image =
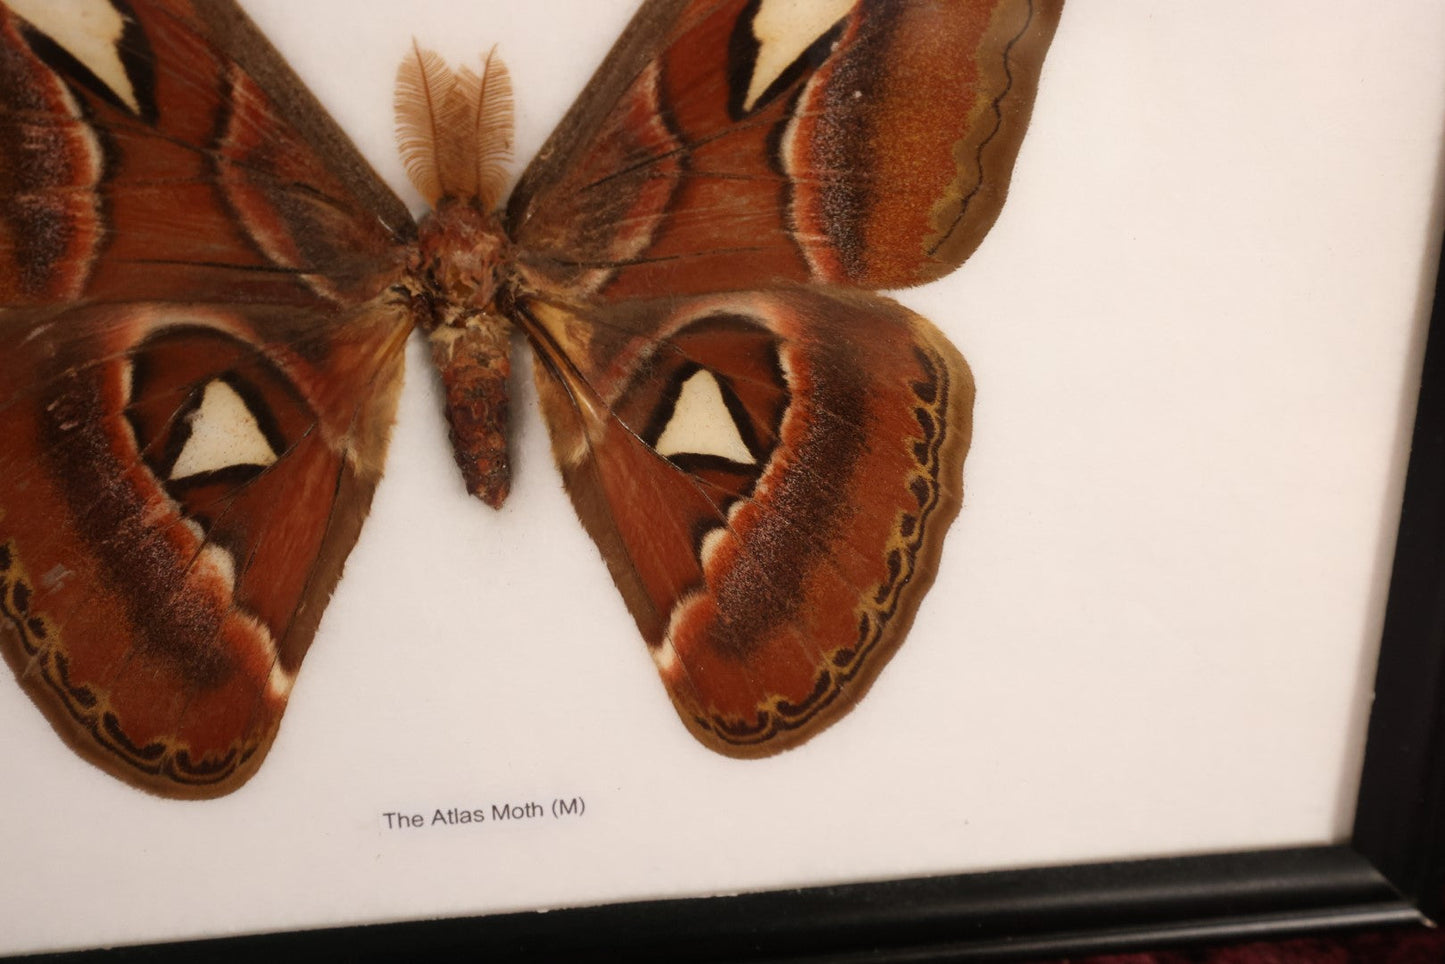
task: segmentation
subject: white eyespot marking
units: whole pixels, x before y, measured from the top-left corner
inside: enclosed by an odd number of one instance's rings
[[[855,4],[855,0],[762,0],[752,24],[753,33],[759,47],[743,106],[745,110],[751,110],[763,93],[797,58],[847,14]]]
[[[191,432],[171,470],[170,479],[174,481],[205,473],[238,466],[268,466],[275,463],[278,456],[260,429],[257,419],[244,400],[230,385],[220,380],[213,380],[206,386],[200,405],[187,416]]]
[[[107,0],[71,0],[67,3],[57,3],[53,0],[5,0],[8,6],[37,29],[46,35],[87,68],[136,114],[140,114],[140,106],[131,80],[120,58],[119,45],[127,24],[120,11]]]
[[[715,377],[708,371],[699,368],[683,384],[671,416],[655,445],[655,450],[664,457],[683,454],[694,454],[720,457],[740,464],[756,464],[756,460],[744,442]]]

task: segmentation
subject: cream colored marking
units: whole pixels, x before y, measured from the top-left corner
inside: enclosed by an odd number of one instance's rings
[[[269,666],[266,682],[266,689],[269,696],[283,704],[287,699],[294,683],[295,675],[286,671],[280,664],[275,640],[267,625],[258,618],[237,606],[233,607],[226,620],[237,623],[256,640],[261,659],[265,660]]]
[[[236,466],[269,466],[277,461],[277,455],[260,430],[256,418],[239,394],[224,381],[214,380],[207,385],[200,406],[187,417],[192,431],[171,471],[172,481]]]
[[[67,3],[58,3],[53,0],[6,0],[7,5],[36,28],[44,33],[84,65],[136,114],[140,109],[134,88],[119,55],[118,45],[125,30],[125,17],[107,0],[73,0]]]
[[[721,525],[708,531],[701,540],[700,553],[700,560],[704,570],[710,568],[712,558],[720,547],[727,534],[728,530]]]
[[[69,432],[73,430],[80,424],[80,419],[72,417],[61,421],[56,425],[61,432]],[[46,408],[47,413],[54,414],[62,405],[62,399],[57,399],[47,403]]]
[[[746,446],[727,407],[717,380],[710,372],[700,369],[684,381],[671,417],[655,446],[655,450],[664,457],[681,454],[712,455],[743,464],[756,464],[756,460]]]
[[[651,650],[651,655],[662,676],[669,681],[676,676],[686,674],[688,668],[682,663],[673,641],[694,608],[701,604],[706,594],[704,590],[693,590],[679,598],[673,606],[669,615],[668,624],[662,641],[658,647]]]
[[[828,252],[831,248],[831,239],[824,233],[815,230],[817,219],[811,216],[813,207],[816,203],[816,192],[800,188],[789,193],[789,223],[795,225],[793,235],[808,265],[811,274],[816,280],[828,276],[826,259],[819,257],[819,252]],[[806,153],[807,145],[798,143],[804,119],[811,120],[814,112],[815,89],[820,77],[816,75],[807,83],[785,128],[780,142],[778,155],[785,172],[791,175],[806,169],[808,158]]]
[[[284,702],[288,699],[295,680],[295,675],[287,672],[280,664],[279,659],[273,661],[269,675],[267,687],[269,694],[274,698]],[[274,642],[270,642],[270,648],[274,651]],[[267,637],[269,642],[270,637],[268,632]]]
[[[218,576],[230,592],[234,592],[236,584],[235,559],[229,551],[213,543],[207,543],[201,551],[201,558],[206,566]]]
[[[20,344],[23,345],[28,344],[33,341],[38,341],[49,337],[51,331],[57,326],[52,322],[48,322],[37,325],[33,328],[21,339]]]
[[[76,573],[61,563],[58,563],[42,575],[39,581],[42,587],[49,591],[53,591],[63,588],[66,581]]]
[[[744,110],[750,110],[766,90],[797,58],[847,14],[855,4],[855,0],[762,0],[752,24],[753,33],[759,47],[744,105]]]
[[[121,388],[121,397],[125,399],[129,402],[134,400],[133,393],[133,383],[134,379],[133,362],[128,358],[122,362],[120,374]]]
[[[679,658],[669,636],[664,639],[660,646],[652,651],[653,658],[661,675],[668,677],[673,675],[679,663]]]
[[[566,467],[574,467],[591,457],[593,450],[604,442],[609,428],[611,413],[593,394],[589,386],[580,391],[573,392],[571,396],[584,423],[581,431],[577,433],[575,443],[566,454]]]

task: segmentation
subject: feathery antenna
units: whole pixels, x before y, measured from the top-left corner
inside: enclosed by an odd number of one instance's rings
[[[493,210],[499,203],[508,177],[507,165],[511,157],[514,98],[509,72],[493,49],[484,60],[481,76],[466,67],[455,73],[435,52],[421,49],[414,41],[411,55],[398,68],[394,103],[398,145],[409,178],[426,200],[435,206],[441,198],[474,199],[484,211]]]

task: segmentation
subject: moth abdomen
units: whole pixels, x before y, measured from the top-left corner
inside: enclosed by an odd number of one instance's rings
[[[511,323],[497,314],[484,314],[471,317],[465,325],[436,327],[428,336],[433,361],[437,367],[444,387],[446,415],[455,458],[469,492],[495,508],[500,508],[510,491],[510,465],[507,440],[509,411],[510,347]]]

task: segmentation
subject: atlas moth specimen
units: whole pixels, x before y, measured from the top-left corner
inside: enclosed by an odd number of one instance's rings
[[[511,86],[498,58],[459,73],[415,48],[398,74],[399,138],[411,177],[436,208],[418,226],[244,14],[230,0],[5,0],[0,19],[0,643],[21,684],[75,751],[121,779],[168,797],[211,797],[235,790],[259,767],[381,473],[410,329],[424,331],[440,371],[457,459],[469,490],[496,506],[508,495],[506,384],[513,331],[531,342],[540,399],[566,489],[635,619],[683,722],[707,747],[732,756],[762,756],[802,743],[855,705],[902,641],[937,567],[943,537],[960,506],[974,386],[962,356],[929,322],[874,291],[923,283],[955,269],[979,243],[1001,207],[1062,0],[647,0],[503,206]]]

